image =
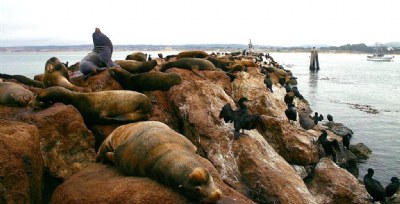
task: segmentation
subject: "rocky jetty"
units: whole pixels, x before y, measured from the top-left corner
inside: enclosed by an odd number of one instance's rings
[[[162,122],[189,139],[197,148],[197,153],[204,158],[201,162],[206,165],[216,184],[223,194],[218,203],[368,203],[368,195],[363,185],[351,174],[342,167],[356,157],[342,148],[337,152],[338,158],[337,164],[325,155],[317,140],[323,129],[329,130],[328,139],[336,139],[341,143],[342,131],[332,126],[315,125],[308,130],[302,128],[298,122],[290,123],[285,114],[286,105],[284,101],[286,90],[279,82],[280,77],[287,81],[294,78],[290,72],[284,69],[271,58],[264,64],[254,64],[259,55],[243,55],[234,52],[230,56],[210,54],[215,57],[223,58],[232,67],[244,66],[240,70],[201,70],[199,75],[192,70],[177,67],[166,70],[182,76],[183,82],[165,91],[142,91],[152,102],[152,112],[148,119]],[[105,124],[85,124],[84,119],[77,109],[71,105],[56,103],[44,109],[34,109],[30,107],[9,107],[0,105],[0,179],[0,203],[129,203],[194,203],[191,199],[149,178],[125,176],[111,164],[95,163],[95,153],[98,147],[109,134],[123,123]],[[225,121],[218,116],[224,104],[230,104],[234,110],[238,107],[237,102],[242,96],[250,99],[246,104],[249,114],[258,114],[262,118],[256,129],[240,131],[239,139],[235,140],[233,124]],[[82,88],[87,92],[94,92],[106,90],[119,90],[123,87],[106,70],[84,80],[79,76],[70,76],[71,83]],[[294,102],[296,108],[309,115],[312,111],[306,99],[295,97]],[[273,93],[268,91],[264,83],[265,74],[269,75],[273,83]],[[150,72],[158,72],[165,62],[176,58],[157,59],[158,65]],[[252,61],[254,67],[247,67],[242,65],[241,60]],[[41,89],[23,85],[35,94],[39,93]]]

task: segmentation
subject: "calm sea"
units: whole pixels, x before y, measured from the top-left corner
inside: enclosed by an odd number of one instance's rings
[[[319,53],[320,68],[319,72],[310,72],[308,68],[309,64],[309,53],[270,53],[276,61],[287,66],[298,79],[298,87],[303,96],[310,102],[311,108],[325,116],[329,113],[334,117],[334,121],[342,123],[352,129],[354,133],[351,143],[363,143],[373,150],[371,157],[364,163],[360,164],[360,180],[366,173],[368,168],[375,168],[375,177],[384,185],[390,184],[390,178],[394,176],[400,177],[400,60],[400,56],[396,56],[393,62],[367,62],[365,54],[331,54]],[[67,61],[72,64],[81,60],[89,52],[65,52],[17,53],[0,53],[0,73],[19,74],[32,78],[34,75],[43,73],[45,62],[51,57],[56,56],[63,62]],[[114,52],[112,60],[125,59],[126,55],[133,52]],[[358,104],[362,108],[369,110],[377,110],[376,115],[353,107]],[[164,56],[178,52],[163,52]],[[158,52],[146,52],[156,57]]]

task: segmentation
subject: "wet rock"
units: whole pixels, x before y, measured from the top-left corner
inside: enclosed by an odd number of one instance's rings
[[[112,165],[98,164],[94,164],[74,175],[68,180],[58,187],[54,193],[50,203],[55,203],[59,204],[66,203],[169,203],[173,204],[178,203],[194,203],[176,191],[151,179],[144,177],[125,176]],[[253,202],[224,184],[215,170],[210,171],[217,186],[219,187],[223,194],[222,200],[229,200],[238,203],[253,203]],[[209,163],[209,168],[213,168]]]
[[[327,158],[322,158],[315,168],[315,173],[311,181],[307,185],[312,195],[314,195],[318,203],[368,203],[366,199],[368,196],[368,194],[364,187],[355,177],[345,170],[337,166],[331,159]]]
[[[95,141],[93,134],[87,129],[79,112],[71,105],[65,105],[60,103],[56,103],[48,108],[41,110],[34,110],[31,108],[15,108],[0,106],[0,118],[9,120],[25,122],[36,126],[39,130],[40,146],[45,166],[53,177],[65,180],[70,176],[94,161],[95,153],[94,147]]]
[[[35,126],[24,123],[14,121],[2,120],[1,118],[0,123],[0,203],[42,203],[43,177],[43,160],[40,149],[38,130]]]
[[[349,134],[353,134],[353,132],[352,130],[341,123],[329,122],[328,122],[321,124],[324,126],[329,130],[336,134],[336,135],[343,136],[344,136],[349,133]]]
[[[367,146],[362,143],[357,143],[359,144],[351,145],[350,146],[350,151],[360,160],[365,160],[369,158],[369,156],[372,152],[372,150],[367,147]]]

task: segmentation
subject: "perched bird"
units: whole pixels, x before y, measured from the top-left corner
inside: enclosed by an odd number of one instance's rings
[[[163,58],[163,54],[162,53],[158,53],[158,56],[161,60]]]
[[[394,195],[396,193],[400,186],[400,182],[398,178],[396,177],[392,177],[391,180],[392,183],[388,184],[385,189],[385,191],[386,197],[390,197]]]
[[[299,92],[297,87],[293,87],[292,90],[295,96],[299,98],[299,99],[303,99],[304,97],[299,93],[301,92]]]
[[[286,82],[285,78],[281,77],[278,79],[280,85],[282,86],[280,87],[284,87],[284,86]]]
[[[327,117],[328,121],[333,122],[333,118],[332,115],[328,114]]]
[[[238,104],[239,108],[237,110],[233,110],[230,104],[228,104],[224,105],[219,115],[219,118],[223,118],[225,122],[233,122],[234,124],[234,138],[235,140],[239,138],[241,128],[244,132],[244,129],[248,130],[255,129],[260,122],[261,122],[261,118],[258,114],[254,115],[252,115],[248,114],[246,105],[244,103],[249,100],[248,99],[244,97],[243,97],[239,99]]]
[[[293,103],[294,99],[294,95],[291,91],[290,93],[287,93],[284,97],[284,101],[287,105],[291,103]]]
[[[289,103],[288,106],[288,107],[285,111],[285,115],[286,115],[289,121],[290,124],[291,122],[292,121],[297,121],[297,113],[295,105],[293,103]]]
[[[350,142],[350,140],[352,136],[350,133],[347,133],[346,135],[342,137],[343,146],[347,149],[349,150]]]
[[[318,123],[318,121],[322,121],[323,119],[323,117],[321,113],[318,117],[318,112],[315,112],[315,115],[311,118],[314,120],[314,124],[317,125]]]
[[[264,82],[267,88],[267,90],[268,90],[272,91],[270,92],[273,93],[272,87],[272,83],[273,84],[271,79],[270,78],[268,74],[267,73],[265,79],[264,77]]]
[[[152,59],[151,54],[149,54],[147,60],[147,61],[151,61]]]
[[[327,156],[332,155],[333,159],[333,160],[336,164],[336,154],[334,150],[335,149],[339,151],[340,151],[340,147],[338,141],[335,139],[331,140],[333,141],[328,140],[327,135],[328,137],[326,130],[322,130],[322,134],[319,137],[317,141],[321,144],[323,148],[325,153]]]
[[[369,167],[368,172],[363,178],[365,187],[367,191],[374,201],[384,201],[385,197],[385,191],[383,187],[380,182],[372,178],[374,171],[371,167],[370,169]]]
[[[292,88],[291,87],[287,82],[284,87],[285,87],[286,93],[292,92]]]

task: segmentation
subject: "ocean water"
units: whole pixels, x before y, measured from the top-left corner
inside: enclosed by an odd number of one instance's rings
[[[335,122],[343,123],[355,132],[350,144],[364,143],[372,150],[372,154],[367,161],[359,165],[360,173],[360,180],[366,173],[368,168],[372,168],[376,171],[374,177],[386,186],[390,182],[390,178],[394,176],[400,177],[400,56],[396,56],[393,62],[371,62],[366,60],[366,54],[333,54],[319,53],[320,69],[317,73],[309,71],[309,53],[270,53],[273,58],[292,72],[297,79],[299,91],[309,102],[312,109],[326,116],[329,112],[333,117]],[[0,73],[24,75],[31,78],[35,75],[43,73],[45,62],[51,57],[56,56],[63,62],[68,61],[70,65],[81,60],[89,51],[87,52],[42,52],[38,53],[26,52],[0,53]],[[124,59],[126,55],[134,51],[113,52],[113,60]],[[164,56],[177,53],[177,51],[162,52]],[[158,51],[156,52],[146,52],[156,58]],[[368,111],[353,108],[356,104]],[[377,113],[369,113],[373,110]]]

